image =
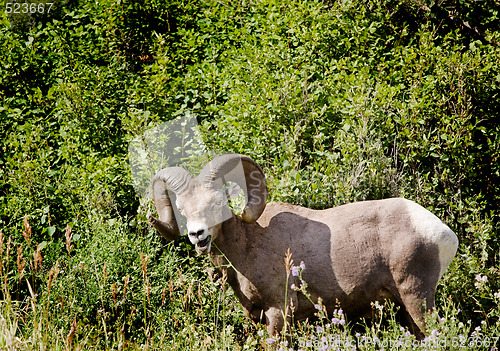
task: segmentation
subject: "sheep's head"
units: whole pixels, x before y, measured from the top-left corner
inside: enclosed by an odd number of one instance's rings
[[[176,206],[181,215],[185,216],[187,220],[187,229],[189,239],[194,246],[199,254],[210,252],[212,240],[215,240],[220,233],[222,222],[228,219],[232,216],[231,211],[228,205],[228,199],[235,195],[239,194],[241,188],[235,184],[232,188],[234,193],[214,189],[205,185],[199,183],[197,179],[193,179],[191,185],[188,190],[176,198]]]
[[[152,224],[165,238],[172,239],[179,235],[174,209],[169,198],[175,197],[175,207],[181,215],[186,216],[189,240],[195,245],[197,253],[202,254],[210,252],[212,241],[216,239],[220,233],[224,221],[232,217],[232,213],[228,205],[228,199],[239,194],[243,188],[247,201],[241,216],[243,220],[248,223],[256,221],[263,211],[265,207],[268,192],[264,174],[259,166],[247,156],[232,154],[217,157],[206,165],[200,173],[198,177],[194,178],[184,169],[177,167],[166,168],[157,173],[153,179],[153,197],[160,219],[150,218]],[[226,189],[227,182],[231,183]]]

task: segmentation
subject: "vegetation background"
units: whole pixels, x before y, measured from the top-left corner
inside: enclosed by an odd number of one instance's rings
[[[392,308],[374,306],[375,323],[337,323],[321,317],[316,325],[304,323],[291,328],[289,339],[269,340],[262,327],[248,322],[224,281],[205,270],[209,265],[206,257],[197,257],[187,239],[166,243],[147,225],[146,214],[153,207],[135,194],[128,165],[128,143],[149,128],[189,112],[198,118],[206,143],[212,151],[245,153],[262,165],[268,178],[271,198],[320,209],[349,202],[398,196],[415,200],[444,220],[460,237],[459,253],[438,287],[437,304],[443,323],[431,323],[429,340],[455,342],[454,346],[472,345],[491,350],[499,334],[500,270],[500,158],[500,7],[497,1],[440,0],[300,1],[148,0],[54,1],[49,13],[47,1],[31,0],[38,5],[35,13],[8,13],[7,0],[3,5],[0,32],[0,348],[9,350],[136,349],[330,349],[335,341],[356,337],[359,349],[379,349],[360,340],[413,340],[395,321]]]

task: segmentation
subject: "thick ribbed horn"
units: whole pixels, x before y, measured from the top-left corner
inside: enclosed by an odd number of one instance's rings
[[[264,173],[259,165],[248,156],[236,154],[229,154],[216,157],[203,168],[198,177],[199,182],[214,188],[219,188],[228,181],[234,182],[244,189],[247,202],[241,216],[244,221],[248,223],[255,222],[260,216],[265,209],[268,193],[267,184]]]
[[[188,188],[190,183],[193,178],[189,172],[182,168],[178,167],[171,167],[160,170],[153,178],[152,183],[152,190],[153,200],[158,213],[159,220],[152,216],[148,218],[153,227],[158,230],[162,236],[169,240],[173,240],[180,234],[170,198],[169,191],[174,193],[177,195],[182,194]]]

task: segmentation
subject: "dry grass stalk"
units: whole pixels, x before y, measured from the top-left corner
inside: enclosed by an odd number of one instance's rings
[[[141,252],[140,255],[141,264],[143,275],[143,279],[147,278],[146,277],[147,271],[147,263],[148,257],[146,256]]]
[[[65,232],[66,243],[66,247],[68,254],[70,253],[73,246],[72,247],[71,240],[73,235],[72,230],[72,228],[67,224]]]
[[[7,269],[6,270],[8,273],[8,268],[10,255],[11,239],[10,235],[9,238],[7,242],[6,253],[6,258],[5,260]],[[5,274],[4,281],[4,286],[6,290],[7,288],[8,278],[8,274]]]
[[[3,249],[4,239],[3,231],[0,231],[0,257],[1,257],[3,253]]]
[[[37,244],[37,248],[34,254],[34,267],[35,273],[37,272],[39,265],[41,268],[42,263],[42,259],[41,250],[40,244]]]
[[[49,272],[49,276],[47,288],[47,293],[50,293],[52,282],[56,280],[60,270],[59,269],[59,264],[57,260],[56,263],[51,269]]]
[[[4,236],[2,231],[0,231],[0,277],[2,274],[3,260],[2,258],[3,252]]]
[[[225,290],[226,283],[228,278],[227,272],[225,269],[222,273],[221,282],[222,288]]]
[[[198,284],[198,293],[197,291],[199,301],[201,302],[202,300],[203,295],[202,292],[201,284]]]
[[[170,299],[174,298],[173,297],[173,291],[174,293],[173,284],[171,278],[169,280],[169,287]]]
[[[291,272],[291,267],[293,266],[293,262],[292,257],[291,259],[292,254],[290,250],[290,248],[288,248],[287,253],[286,251],[284,262],[285,260],[285,265],[286,269],[287,277],[289,277]]]
[[[70,331],[66,339],[66,347],[69,351],[70,350],[72,349],[71,345],[76,331],[76,316],[73,320]]]
[[[150,296],[151,286],[149,280],[149,279],[147,276],[146,279],[145,290],[148,302],[150,303]]]
[[[32,228],[28,221],[28,215],[25,215],[23,221],[23,225],[24,229],[22,232],[22,234],[24,238],[28,244],[29,247],[30,243],[30,242],[32,234]]]
[[[191,281],[183,301],[183,307],[186,308],[188,302],[191,303],[191,298],[192,290],[194,283],[194,281]]]
[[[288,286],[288,282],[291,272],[293,264],[292,254],[290,248],[288,248],[286,253],[285,254],[284,262],[286,270],[287,278],[286,277],[287,282],[287,286]],[[290,305],[288,304],[286,300],[285,301],[286,303],[284,312],[283,313],[283,317],[286,322],[287,317],[289,314]],[[283,331],[286,333],[288,325],[285,323]],[[290,308],[294,309],[295,308],[293,305],[292,299],[289,300],[292,302],[292,307]]]
[[[105,262],[103,268],[103,286],[106,282],[107,278],[107,262]]]
[[[128,283],[130,279],[130,277],[128,274],[125,278],[123,292],[123,297],[124,301],[126,297],[127,287]]]
[[[10,255],[11,239],[10,235],[9,238],[7,242],[6,255],[6,260],[7,266],[9,261]]]
[[[131,312],[130,313],[129,320],[132,320],[134,316],[136,310],[136,306],[132,306]]]
[[[20,282],[22,278],[24,273],[25,261],[23,257],[23,244],[21,244],[17,249],[17,263],[19,278],[19,282]]]
[[[177,268],[177,272],[179,276],[180,280],[180,285],[182,286],[184,285],[184,281],[182,273],[179,268]]]
[[[111,285],[111,289],[114,303],[115,313],[117,310],[117,283],[115,282]]]

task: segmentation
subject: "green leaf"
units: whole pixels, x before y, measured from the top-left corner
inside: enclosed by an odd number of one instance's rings
[[[54,232],[55,234],[56,228],[57,227],[52,226],[47,228],[47,233],[48,231],[49,236],[53,236]]]

